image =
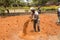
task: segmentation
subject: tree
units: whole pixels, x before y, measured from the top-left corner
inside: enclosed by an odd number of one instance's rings
[[[19,4],[20,2],[20,0],[0,0],[0,6],[1,4],[5,7],[8,7],[13,4],[15,3]]]
[[[44,5],[49,1],[55,3],[59,2],[57,1],[59,0],[32,0],[35,5]]]
[[[4,3],[4,0],[0,0],[0,5],[1,7]]]

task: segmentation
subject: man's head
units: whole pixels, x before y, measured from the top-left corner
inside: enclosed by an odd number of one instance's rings
[[[36,8],[32,7],[30,9],[33,14],[35,13],[35,9]]]
[[[33,7],[31,7],[30,10],[35,10],[35,8]]]

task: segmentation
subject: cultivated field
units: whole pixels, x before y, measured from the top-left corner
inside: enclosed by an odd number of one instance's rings
[[[58,25],[56,24],[57,20],[58,19],[57,14],[50,13],[46,13],[44,14],[40,14],[40,32],[34,32],[33,27],[33,23],[30,21],[29,16],[31,15],[25,15],[15,16],[11,16],[1,17],[0,15],[0,40],[60,40],[60,25]]]

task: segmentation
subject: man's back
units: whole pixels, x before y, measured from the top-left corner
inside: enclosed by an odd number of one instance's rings
[[[60,6],[58,9],[58,12],[60,12]]]
[[[38,20],[39,18],[39,14],[36,10],[33,17],[34,17],[34,20]]]
[[[58,11],[58,16],[60,16],[60,8],[58,8],[57,13]]]

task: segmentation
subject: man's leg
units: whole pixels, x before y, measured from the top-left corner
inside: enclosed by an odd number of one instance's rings
[[[36,33],[36,22],[35,19],[33,25],[34,23],[33,27],[34,25],[34,30]]]
[[[38,25],[38,32],[40,32],[40,27]]]
[[[60,23],[60,16],[58,16],[58,23]]]
[[[59,24],[60,22],[60,15],[59,17]]]
[[[58,23],[60,23],[60,12],[56,12],[58,13]]]
[[[40,21],[38,19],[37,24],[38,32],[40,32],[40,25],[39,27]]]

